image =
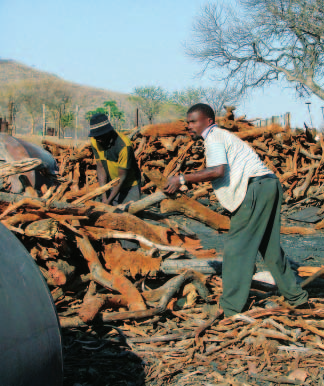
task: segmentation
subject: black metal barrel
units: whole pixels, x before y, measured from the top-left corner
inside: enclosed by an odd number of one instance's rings
[[[38,268],[28,252],[16,237],[0,223],[0,386],[61,386],[63,382],[63,369],[61,337],[57,314],[48,288]]]

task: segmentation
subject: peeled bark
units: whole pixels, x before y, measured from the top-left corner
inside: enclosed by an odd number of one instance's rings
[[[144,237],[155,243],[163,244],[168,237],[168,228],[163,227],[150,224],[147,223],[133,215],[128,213],[105,213],[104,215],[100,216],[94,225],[97,227],[103,227],[106,229],[122,231],[135,233]]]
[[[187,123],[184,121],[175,121],[177,122],[164,123],[144,126],[141,130],[141,135],[144,136],[148,137],[153,136],[164,136],[162,137],[175,136],[185,134],[187,134]]]
[[[119,244],[115,243],[116,244],[109,244],[105,246],[105,251],[103,256],[106,263],[105,265],[107,269],[114,273],[114,272],[121,273],[127,276],[130,276],[134,278],[139,274],[142,276],[155,276],[159,270],[162,259],[160,258],[155,258],[148,256],[143,252],[139,251],[127,251],[122,248]]]
[[[280,133],[285,131],[286,130],[282,127],[276,124],[273,124],[266,127],[257,128],[253,128],[253,129],[240,132],[234,134],[236,135],[243,140],[253,139],[261,136],[265,134],[275,134]]]
[[[162,201],[161,204],[161,213],[179,212],[190,218],[197,220],[207,225],[216,230],[229,230],[230,226],[230,219],[227,217],[211,210],[198,202],[189,198],[185,196],[181,196],[181,197],[174,200],[170,199]]]
[[[117,290],[127,299],[130,310],[145,310],[146,308],[144,301],[140,294],[136,288],[128,279],[121,275],[113,275],[107,272],[102,266],[99,259],[97,254],[91,244],[89,240],[86,236],[82,237],[76,237],[78,246],[82,254],[88,263],[89,269],[91,274],[92,280],[105,287]]]
[[[219,214],[215,212],[196,201],[182,194],[180,198],[172,199],[165,200],[161,202],[161,212],[164,213],[175,212],[179,212],[184,214],[189,217],[197,220],[202,222],[216,230],[228,230],[230,227],[230,219],[227,217]],[[159,189],[163,189],[167,182],[167,179],[160,172],[156,171],[147,171],[146,169],[145,173],[148,177]]]

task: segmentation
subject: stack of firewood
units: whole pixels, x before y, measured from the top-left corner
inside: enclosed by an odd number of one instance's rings
[[[94,199],[113,186],[116,180],[99,188],[96,176],[95,164],[89,144],[79,149],[48,142],[43,143],[52,153],[60,166],[60,182],[49,188],[42,187],[41,192],[29,191],[22,195],[0,192],[0,221],[18,237],[30,253],[47,281],[57,308],[62,327],[94,331],[98,326],[107,329],[107,323],[116,327],[109,334],[108,339],[114,339],[122,334],[126,342],[150,367],[146,381],[161,377],[161,384],[184,372],[177,380],[177,384],[186,384],[189,377],[194,376],[195,385],[202,381],[239,384],[241,375],[246,383],[249,378],[267,382],[299,384],[305,381],[309,384],[318,384],[322,376],[320,371],[315,372],[307,367],[320,365],[323,334],[321,320],[324,313],[321,299],[315,299],[316,309],[303,311],[292,310],[278,298],[272,299],[279,304],[276,310],[264,310],[262,300],[277,288],[258,282],[252,283],[251,300],[260,306],[243,315],[218,322],[222,312],[212,305],[217,303],[222,290],[221,281],[215,274],[216,250],[203,250],[200,241],[185,223],[167,217],[176,211],[201,222],[218,231],[228,231],[230,222],[227,216],[213,211],[196,200],[200,188],[209,191],[205,186],[188,186],[190,198],[187,191],[168,196],[162,191],[168,175],[200,169],[204,164],[203,143],[193,143],[187,135],[185,123],[146,127],[134,136],[135,148],[145,182],[144,191],[153,193],[137,202],[113,208]],[[293,134],[276,125],[265,129],[255,128],[236,132],[240,137],[251,142],[261,156],[284,183],[291,187],[291,197],[306,180],[310,180],[308,191],[322,183],[322,148],[309,133]],[[1,165],[0,178],[40,166],[38,160],[27,160],[17,164]],[[135,251],[127,251],[119,244],[122,239],[136,240],[140,247]],[[159,211],[150,211],[150,206],[160,204]],[[148,162],[168,160],[161,165]],[[216,363],[217,369],[210,370],[210,363]],[[302,228],[313,234],[314,229]],[[313,168],[312,178],[307,177]],[[321,291],[316,287],[317,298]],[[191,362],[197,370],[191,370]],[[145,328],[138,327],[143,321]],[[199,370],[200,366],[209,371]]]
[[[321,137],[319,142],[315,132],[309,131],[293,132],[288,128],[283,128],[276,124],[260,128],[253,127],[252,123],[239,120],[229,119],[225,116],[217,119],[219,126],[228,129],[252,146],[269,168],[277,175],[285,190],[284,198],[287,203],[311,197],[319,201],[324,199],[324,171],[323,166],[324,154],[323,149],[324,143]],[[187,135],[186,124],[183,120],[167,124],[150,125],[136,131],[132,136],[138,162],[143,173],[143,193],[154,193],[155,188],[151,181],[145,177],[145,170],[158,170],[166,177],[183,173],[191,173],[205,168],[204,148],[202,139],[195,142]],[[199,184],[190,184],[182,189],[190,196],[196,199],[202,197],[209,197],[211,204],[216,200],[210,183],[203,183]]]
[[[94,164],[89,147],[75,149],[46,142],[46,147],[51,150],[59,163],[62,182],[47,189],[43,185],[41,193],[28,191],[28,195],[13,194],[5,192],[0,192],[0,219],[3,225],[16,234],[35,260],[52,291],[53,298],[62,308],[60,314],[62,326],[91,324],[94,319],[102,318],[101,311],[127,309],[126,316],[122,314],[112,317],[119,319],[127,318],[127,312],[135,312],[136,317],[147,314],[163,312],[163,308],[149,307],[147,301],[156,301],[161,298],[161,304],[165,302],[164,291],[143,294],[136,286],[136,280],[145,277],[154,277],[163,274],[162,259],[182,256],[192,258],[216,257],[215,250],[203,250],[199,239],[194,235],[184,231],[185,227],[181,224],[169,219],[165,216],[148,212],[147,208],[152,205],[152,201],[145,198],[128,206],[128,212],[123,212],[121,208],[109,206],[93,200],[112,187],[116,181],[112,181],[102,187],[98,186]],[[39,161],[27,160],[22,163],[2,166],[2,175],[19,173],[39,166]],[[136,240],[140,248],[135,251],[125,251],[119,241],[124,239]],[[201,215],[206,217],[206,223],[213,212],[199,203],[193,202],[204,210]],[[141,211],[141,217],[154,217],[155,225],[136,216]],[[228,228],[228,221],[226,217],[224,225],[220,224],[219,227]],[[183,201],[183,208],[190,207],[190,202]],[[218,227],[216,218],[212,220],[214,227]],[[160,199],[168,201],[162,192]],[[218,218],[223,221],[223,215]],[[172,297],[173,291],[168,296]]]

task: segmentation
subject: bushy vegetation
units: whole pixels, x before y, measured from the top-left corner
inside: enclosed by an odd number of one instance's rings
[[[225,94],[214,89],[190,88],[170,93],[160,87],[152,86],[136,87],[131,95],[123,94],[79,85],[67,82],[55,76],[12,61],[0,61],[0,116],[9,117],[8,109],[9,105],[13,106],[12,111],[14,116],[17,133],[26,134],[43,134],[43,105],[45,105],[47,127],[54,127],[59,130],[62,137],[68,128],[70,133],[77,131],[77,138],[87,137],[89,129],[89,117],[96,112],[102,112],[110,116],[113,125],[120,130],[133,128],[136,124],[136,110],[138,109],[140,126],[151,123],[165,122],[185,118],[188,107],[196,102],[206,102],[211,104],[218,112],[225,102],[229,103],[230,94]]]

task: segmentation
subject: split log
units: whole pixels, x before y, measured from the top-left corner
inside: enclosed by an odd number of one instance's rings
[[[92,280],[103,286],[107,288],[114,289],[120,292],[127,299],[130,310],[134,310],[138,311],[147,309],[146,308],[145,304],[139,292],[138,291],[127,278],[121,275],[113,275],[109,273],[103,268],[97,255],[89,240],[86,236],[82,237],[76,236],[77,243],[80,250],[82,254],[88,263],[89,269],[91,274]],[[73,223],[77,224],[77,220]]]
[[[142,136],[148,137],[153,136],[160,136],[165,137],[172,136],[183,135],[187,134],[187,123],[184,121],[176,121],[176,122],[157,124],[144,126],[141,130],[140,132]]]
[[[198,202],[193,200],[186,196],[180,196],[182,197],[172,200],[173,199],[168,199],[161,202],[161,213],[166,213],[179,212],[190,218],[197,220],[205,224],[218,231],[221,230],[229,230],[230,226],[230,219],[227,217],[211,210]]]
[[[99,217],[95,223],[95,227],[99,227],[111,230],[123,231],[124,232],[129,232],[140,235],[156,244],[160,244],[167,243],[168,237],[169,229],[164,227],[150,224],[131,214],[123,212],[125,213],[106,213]]]
[[[167,176],[166,177],[173,174],[172,172],[178,163],[181,164],[181,162],[183,162],[186,156],[188,151],[191,147],[193,145],[194,141],[190,141],[185,147],[180,150],[178,156],[173,159],[168,165],[165,169],[163,173],[163,176]]]
[[[263,135],[272,134],[277,134],[285,131],[285,129],[280,126],[276,124],[273,124],[266,127],[260,128],[253,128],[253,129],[235,133],[239,138],[243,140],[247,140],[254,139]]]
[[[17,226],[18,224],[21,225],[39,220],[42,218],[39,214],[28,213],[24,214],[20,213],[17,213],[17,214],[11,217],[9,217],[1,222],[5,225]]]
[[[111,238],[115,239],[136,240],[142,244],[146,245],[150,248],[156,248],[162,251],[173,252],[181,253],[181,254],[185,253],[185,248],[163,245],[152,242],[140,235],[129,232],[113,231],[107,230],[103,228],[93,227],[86,226],[85,228],[92,238],[98,239],[109,239]]]
[[[312,282],[316,279],[324,275],[324,267],[321,267],[309,277],[301,283],[302,288],[303,288]],[[298,272],[300,272],[299,270],[298,268]]]
[[[208,208],[196,201],[182,194],[181,197],[174,199],[176,200],[169,199],[161,202],[161,212],[164,213],[174,212],[177,211],[184,214],[189,217],[197,220],[202,222],[216,230],[228,230],[230,227],[230,219],[227,217],[217,213]],[[149,171],[145,170],[145,173],[148,177],[159,189],[163,189],[167,185],[167,180],[162,174],[157,171]]]
[[[172,260],[168,259],[162,262],[160,269],[163,273],[171,275],[178,274],[185,269],[191,270],[207,275],[211,275],[220,274],[222,270],[222,259],[210,258],[212,259],[180,259]]]
[[[151,194],[144,198],[135,202],[130,203],[127,210],[129,214],[135,214],[148,208],[160,202],[166,198],[168,197],[161,191],[159,190],[152,194]]]
[[[29,158],[21,160],[3,163],[4,164],[0,164],[0,178],[7,177],[12,175],[24,173],[33,170],[37,168],[42,164],[42,160],[41,160],[37,158]]]
[[[287,227],[281,226],[280,232],[282,233],[280,234],[294,234],[307,235],[311,235],[316,234],[316,230],[312,228],[307,228],[295,226],[291,227]]]
[[[309,171],[306,177],[305,181],[301,186],[294,189],[293,193],[294,197],[298,199],[299,198],[304,196],[311,183],[311,181],[315,171],[315,167],[312,167]]]
[[[0,202],[5,203],[14,203],[18,205],[18,207],[25,206],[32,206],[44,209],[48,200],[41,198],[25,198],[23,195],[3,192],[0,192]],[[54,211],[64,211],[64,214],[69,214],[84,215],[88,212],[89,208],[85,206],[75,206],[75,205],[63,202],[53,201],[47,209]],[[1,219],[7,214],[5,210],[0,216]],[[33,202],[35,204],[30,204]]]
[[[83,203],[96,197],[104,193],[110,189],[119,182],[119,178],[116,178],[103,186],[99,187],[83,196],[72,202],[72,205],[76,205],[80,203]]]

